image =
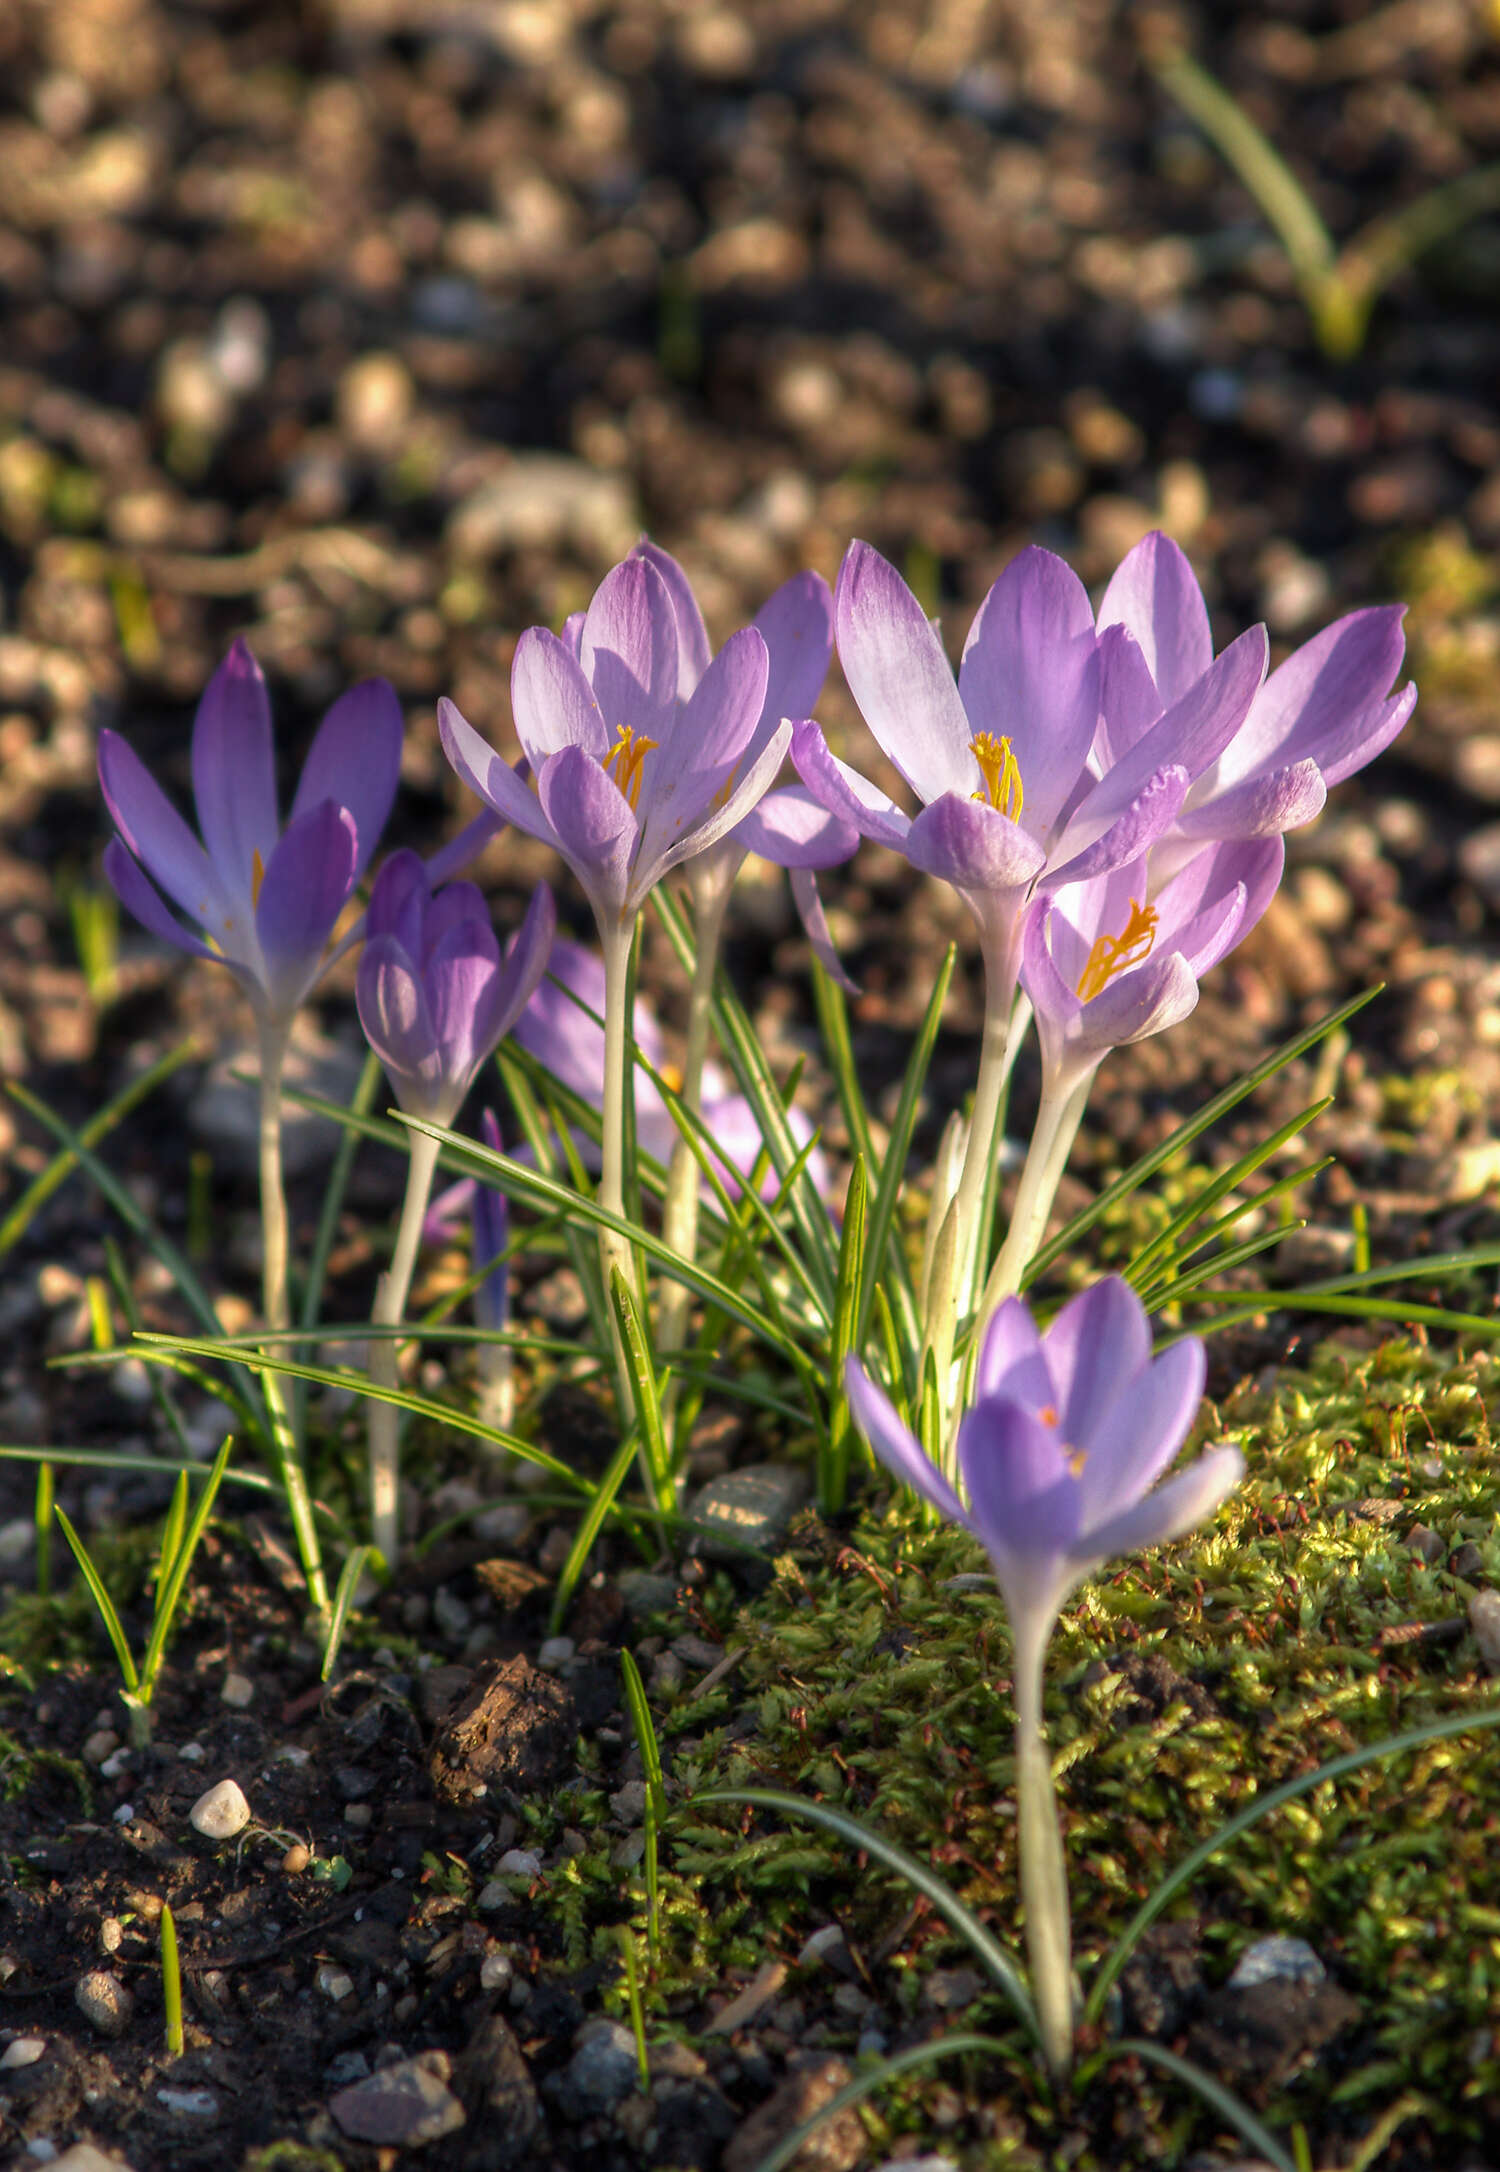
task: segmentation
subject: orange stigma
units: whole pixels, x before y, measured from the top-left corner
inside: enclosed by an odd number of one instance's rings
[[[252,856],[252,906],[257,908],[265,871],[259,848],[254,848]]]
[[[982,732],[970,739],[970,750],[974,755],[984,781],[984,792],[972,795],[976,799],[987,797],[992,806],[1013,821],[1019,821],[1023,804],[1023,787],[1019,767],[1013,754],[1009,737]]]
[[[603,766],[608,772],[614,764],[614,780],[634,813],[637,807],[641,788],[643,764],[646,754],[657,747],[658,743],[634,732],[630,727],[622,724],[618,727],[616,740],[604,759]]]
[[[1120,973],[1142,962],[1150,952],[1157,932],[1158,916],[1155,908],[1132,901],[1126,926],[1119,936],[1101,935],[1095,939],[1077,987],[1077,994],[1084,1002],[1093,999]]]

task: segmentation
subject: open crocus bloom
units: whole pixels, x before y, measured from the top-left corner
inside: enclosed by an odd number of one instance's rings
[[[103,869],[122,902],[151,932],[182,950],[223,962],[238,976],[265,1023],[287,1021],[326,967],[331,932],[374,848],[394,800],[400,765],[402,718],[395,692],[385,680],[369,680],[345,693],[326,714],[309,751],[284,831],[278,820],[270,707],[263,674],[244,642],[237,640],[205,690],[194,721],[191,756],[200,843],[125,741],[109,729],[100,733],[98,764],[101,786],[118,834],[106,849]],[[167,899],[186,915],[191,929],[178,920]]]
[[[1389,693],[1404,656],[1403,606],[1384,606],[1349,613],[1297,649],[1255,692],[1245,717],[1218,756],[1198,773],[1152,858],[1156,882],[1205,841],[1279,834],[1310,821],[1322,807],[1327,789],[1367,764],[1398,735],[1416,703],[1415,684]],[[1215,666],[1207,608],[1191,567],[1179,547],[1158,532],[1147,537],[1125,557],[1106,590],[1099,616],[1103,670],[1102,716],[1097,755],[1107,762],[1122,760],[1165,710],[1187,698]]]
[[[437,1124],[451,1125],[480,1066],[520,1015],[545,969],[555,929],[555,908],[546,885],[537,886],[521,928],[503,958],[482,895],[473,884],[458,881],[433,894],[418,855],[404,850],[387,862],[373,888],[366,920],[367,938],[357,975],[357,1001],[362,1025],[403,1109]]]
[[[1066,1091],[1094,1069],[1110,1049],[1156,1034],[1187,1016],[1197,1006],[1200,977],[1238,943],[1266,910],[1281,878],[1285,848],[1279,836],[1209,845],[1196,855],[1148,901],[1148,867],[1144,860],[1037,900],[1026,920],[1020,979],[1035,1011],[1047,1093]]]
[[[515,729],[537,785],[534,794],[446,699],[438,707],[444,752],[460,777],[497,813],[554,846],[570,864],[590,899],[604,939],[633,919],[653,885],[667,872],[728,834],[761,798],[781,764],[791,731],[788,724],[758,735],[770,675],[766,641],[753,627],[736,634],[702,671],[684,702],[677,613],[666,582],[652,560],[636,555],[613,569],[565,640],[535,626],[522,635],[513,662],[511,689]]]
[[[1041,549],[1022,550],[993,584],[971,628],[956,685],[935,629],[895,570],[872,547],[856,541],[842,562],[835,603],[838,652],[848,682],[872,733],[924,805],[913,819],[830,752],[816,723],[798,722],[791,747],[799,774],[822,804],[961,892],[997,954],[1013,969],[1017,911],[1033,889],[1088,879],[1137,858],[1167,828],[1196,776],[1229,744],[1263,678],[1266,652],[1263,628],[1243,636],[1166,711],[1157,703],[1129,745],[1102,775],[1092,765],[1099,722],[1101,660],[1092,611],[1082,585],[1064,561]]]
[[[605,991],[602,961],[583,947],[560,937],[552,951],[548,978],[537,987],[513,1034],[570,1092],[597,1109],[603,1094],[604,1036],[601,1022]],[[731,1199],[736,1196],[761,1153],[765,1142],[748,1101],[732,1091],[721,1069],[709,1062],[704,1068],[702,1119],[716,1150],[717,1173]],[[650,1078],[637,1067],[635,1071],[635,1116],[638,1147],[666,1167],[680,1133],[667,1102]],[[631,1027],[637,1048],[653,1069],[673,1083],[661,1029],[646,1003],[637,998]],[[807,1166],[820,1195],[827,1197],[831,1178],[823,1155],[815,1148]],[[799,1149],[813,1134],[805,1112],[793,1108],[788,1119]],[[762,1184],[763,1197],[774,1197],[780,1182],[771,1169]],[[597,1150],[580,1138],[579,1151],[597,1166]]]
[[[1187,1337],[1153,1360],[1146,1310],[1124,1280],[1111,1276],[1070,1301],[1042,1334],[1023,1300],[1012,1297],[997,1312],[980,1349],[974,1396],[958,1434],[958,1461],[968,1506],[937,1470],[883,1393],[851,1358],[845,1374],[851,1412],[879,1459],[942,1514],[972,1531],[991,1557],[1019,1653],[1036,1665],[1058,1613],[1073,1589],[1109,1559],[1178,1537],[1211,1516],[1243,1474],[1243,1458],[1232,1446],[1211,1448],[1180,1474],[1157,1487],[1191,1425],[1203,1390],[1204,1360],[1201,1342]]]

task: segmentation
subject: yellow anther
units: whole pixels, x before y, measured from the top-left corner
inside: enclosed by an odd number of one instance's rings
[[[252,858],[252,906],[257,907],[264,877],[265,869],[259,849],[254,848]]]
[[[616,741],[604,758],[603,767],[608,771],[614,764],[614,780],[633,811],[637,808],[641,787],[643,763],[647,753],[655,749],[658,743],[635,732],[622,723],[618,728]]]
[[[1040,1422],[1049,1427],[1054,1428],[1058,1425],[1058,1413],[1055,1405],[1049,1404],[1040,1408],[1037,1414]]]
[[[1101,935],[1095,939],[1077,987],[1078,996],[1086,1002],[1099,994],[1115,976],[1145,959],[1153,945],[1158,925],[1158,915],[1155,908],[1132,901],[1126,926],[1119,936]]]
[[[974,755],[984,782],[985,792],[972,795],[976,800],[986,797],[996,809],[1013,821],[1020,821],[1024,794],[1019,766],[1013,754],[1009,737],[982,732],[971,739],[970,750]]]
[[[680,1067],[671,1063],[665,1063],[659,1066],[659,1074],[663,1082],[672,1092],[680,1094],[684,1082],[683,1073]]]
[[[1087,1451],[1081,1450],[1075,1450],[1067,1452],[1067,1461],[1070,1475],[1076,1479],[1081,1475],[1087,1459]]]

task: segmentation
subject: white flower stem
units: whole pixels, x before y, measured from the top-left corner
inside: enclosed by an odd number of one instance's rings
[[[699,1117],[702,1109],[702,1082],[711,1029],[713,991],[729,887],[701,885],[694,888],[695,959],[689,997],[686,1039],[680,1097],[690,1116]],[[690,1262],[696,1257],[700,1196],[700,1168],[687,1138],[679,1132],[672,1151],[664,1200],[662,1230],[664,1242],[680,1257]],[[685,1339],[692,1295],[683,1283],[668,1281],[661,1301],[657,1348],[664,1353],[680,1349]]]
[[[630,1023],[628,1014],[629,970],[635,923],[633,919],[601,927],[605,981],[604,1014],[605,1043],[600,1170],[598,1205],[621,1220],[625,1216],[624,1171],[626,1095],[635,1089],[628,1058]],[[611,1300],[612,1272],[617,1267],[634,1294],[632,1250],[629,1241],[618,1232],[600,1226],[599,1241],[605,1305],[611,1319],[621,1420],[630,1422],[634,1409],[630,1375]]]
[[[268,1329],[279,1332],[290,1326],[289,1269],[289,1221],[284,1180],[282,1141],[282,1077],[290,1030],[290,1020],[262,1020],[260,1029],[259,1154],[263,1260],[262,1273],[263,1312]],[[317,1530],[289,1400],[281,1374],[267,1370],[261,1378],[271,1428],[272,1446],[312,1605],[320,1616],[328,1616],[329,1602]]]
[[[1004,1300],[1018,1292],[1025,1269],[1043,1237],[1056,1193],[1091,1089],[1094,1073],[1092,1068],[1079,1080],[1071,1081],[1058,1091],[1045,1089],[1023,1169],[1006,1237],[977,1308],[977,1339],[981,1338],[991,1316]]]
[[[402,1320],[420,1246],[422,1228],[441,1145],[425,1133],[411,1133],[407,1180],[400,1223],[390,1266],[380,1278],[371,1315],[372,1327],[394,1326]],[[388,1567],[395,1566],[399,1549],[399,1440],[401,1413],[395,1404],[372,1399],[369,1404],[368,1447],[372,1536]],[[382,1337],[372,1341],[368,1369],[373,1386],[395,1389],[398,1377],[396,1339]]]
[[[1015,1634],[1014,1688],[1019,1871],[1028,1958],[1044,2058],[1054,2080],[1062,2081],[1071,2069],[1074,2045],[1070,1911],[1065,1861],[1050,1756],[1043,1721],[1043,1665],[1050,1621],[1040,1633]]]

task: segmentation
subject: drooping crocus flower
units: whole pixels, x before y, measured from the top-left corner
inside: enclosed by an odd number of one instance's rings
[[[1200,771],[1152,855],[1152,884],[1159,884],[1207,841],[1279,834],[1307,823],[1320,811],[1328,788],[1365,766],[1399,734],[1416,703],[1415,684],[1390,692],[1404,655],[1403,606],[1381,606],[1348,613],[1298,648],[1257,690],[1243,720],[1215,760]],[[1168,537],[1155,532],[1128,553],[1108,585],[1099,613],[1104,670],[1099,755],[1106,762],[1123,759],[1162,712],[1183,700],[1214,666],[1212,639],[1204,597],[1185,555]]]
[[[361,1023],[403,1109],[436,1125],[451,1126],[480,1066],[520,1014],[545,968],[555,928],[555,907],[545,884],[536,889],[521,928],[503,958],[482,895],[465,881],[433,893],[418,855],[403,850],[386,863],[371,892],[356,991]],[[406,1193],[391,1266],[378,1284],[371,1326],[390,1329],[402,1320],[442,1141],[425,1131],[411,1132]],[[399,1413],[391,1401],[376,1396],[369,1406],[369,1451],[373,1539],[388,1563],[394,1563],[398,1544]],[[388,1392],[396,1386],[396,1346],[393,1337],[372,1338],[370,1369],[373,1385]]]
[[[98,764],[101,787],[118,834],[105,851],[104,871],[124,904],[153,933],[180,949],[224,963],[239,978],[262,1020],[287,1022],[324,969],[332,929],[369,861],[394,799],[400,768],[402,715],[394,690],[385,680],[371,679],[345,693],[328,711],[308,753],[284,830],[278,818],[271,714],[264,676],[243,640],[237,640],[205,689],[193,726],[191,758],[200,843],[125,741],[110,729],[100,733]]]
[[[1109,1559],[1178,1538],[1210,1517],[1243,1475],[1243,1458],[1233,1446],[1212,1447],[1176,1476],[1156,1486],[1183,1441],[1199,1404],[1205,1371],[1202,1344],[1188,1337],[1153,1360],[1146,1310],[1125,1281],[1111,1276],[1069,1302],[1041,1334],[1022,1299],[1012,1298],[998,1311],[982,1342],[971,1405],[958,1428],[958,1464],[967,1503],[934,1466],[885,1395],[851,1358],[845,1382],[853,1417],[881,1461],[940,1513],[974,1532],[991,1559],[1012,1632],[1021,1884],[1033,1984],[1045,2055],[1056,2076],[1069,2070],[1073,2040],[1069,1915],[1065,1866],[1042,1717],[1044,1652],[1059,1613],[1073,1590]]]

